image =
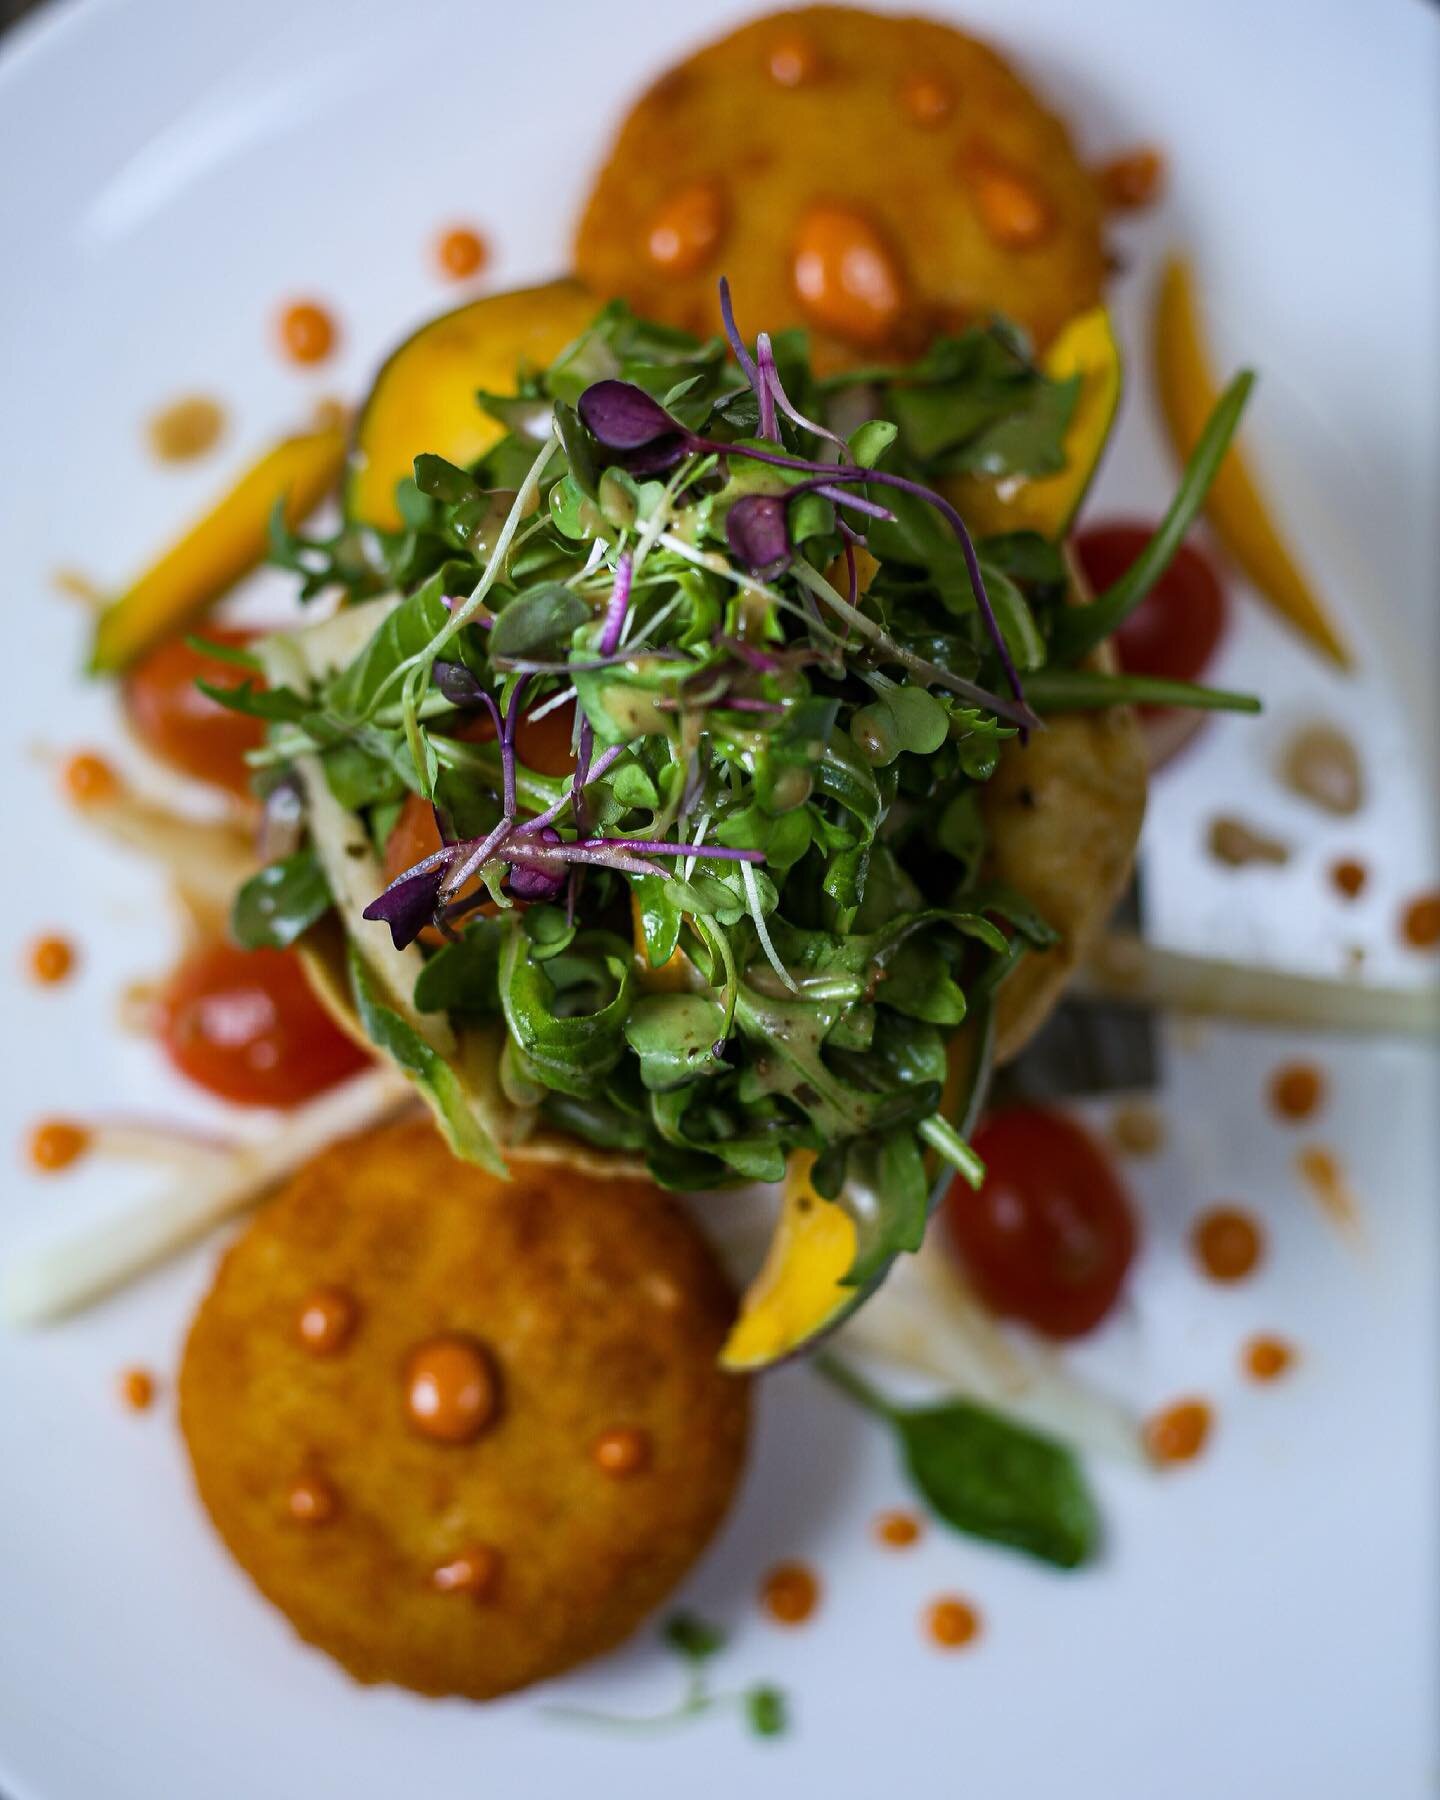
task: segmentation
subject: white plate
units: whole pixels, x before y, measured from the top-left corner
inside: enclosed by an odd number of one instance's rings
[[[1101,1567],[1067,1578],[937,1532],[904,1558],[871,1547],[870,1515],[905,1496],[887,1444],[803,1369],[766,1383],[755,1462],[740,1507],[682,1598],[732,1628],[724,1681],[773,1677],[792,1693],[795,1731],[758,1745],[728,1716],[643,1744],[582,1734],[543,1716],[550,1697],[643,1712],[666,1704],[677,1677],[646,1640],[546,1693],[482,1709],[353,1688],[255,1598],[216,1546],[192,1498],[168,1405],[135,1420],[112,1397],[117,1367],[144,1360],[167,1372],[214,1255],[209,1247],[66,1328],[0,1342],[0,1783],[12,1800],[116,1800],[598,1794],[971,1792],[992,1800],[1062,1791],[1072,1800],[1265,1794],[1416,1799],[1434,1782],[1436,1529],[1434,1062],[1415,1045],[1307,1041],[1220,1028],[1167,1035],[1168,1154],[1133,1171],[1148,1229],[1132,1305],[1084,1352],[1083,1366],[1144,1407],[1197,1390],[1220,1409],[1214,1448],[1194,1470],[1158,1479],[1096,1467],[1110,1535]],[[108,1024],[119,985],[164,963],[172,935],[152,872],[91,842],[54,800],[52,752],[113,737],[108,695],[73,678],[84,627],[48,584],[62,562],[117,581],[242,460],[325,391],[351,393],[406,325],[453,300],[426,262],[437,226],[473,216],[494,239],[498,285],[560,270],[573,212],[620,105],[676,52],[735,15],[719,0],[482,8],[456,0],[87,0],[20,30],[0,53],[4,556],[3,730],[7,828],[4,1134],[15,1145],[38,1112],[108,1109],[215,1118]],[[1251,607],[1220,675],[1267,691],[1265,722],[1223,721],[1157,788],[1145,863],[1159,931],[1168,942],[1334,970],[1355,941],[1385,979],[1421,980],[1424,962],[1396,947],[1395,909],[1437,869],[1416,719],[1433,666],[1437,465],[1437,18],[1412,1],[1073,5],[1067,0],[974,0],[966,16],[1006,43],[1073,117],[1089,155],[1156,140],[1172,152],[1173,198],[1121,238],[1135,260],[1118,299],[1133,344],[1158,250],[1180,240],[1196,253],[1222,351],[1266,373],[1251,429],[1276,494],[1367,657],[1358,682],[1333,680]],[[1261,1089],[1275,1063],[1302,1050],[1326,1066],[1335,1098],[1316,1132],[1343,1153],[1365,1209],[1364,1247],[1344,1243],[1303,1195]],[[1272,776],[1276,743],[1309,712],[1345,719],[1364,743],[1373,804],[1343,831],[1286,797]],[[1272,1255],[1256,1280],[1224,1295],[1199,1283],[1183,1251],[1186,1222],[1205,1201],[1239,1197],[1268,1222]],[[223,453],[190,473],[160,472],[140,452],[140,423],[164,399],[191,389],[220,393],[234,419]],[[13,1168],[1,1225],[6,1245],[108,1205],[139,1175],[95,1168],[44,1183]],[[1140,376],[1095,511],[1155,512],[1169,481]],[[276,303],[302,290],[333,299],[346,325],[342,355],[317,375],[296,375],[270,351]],[[1286,870],[1223,875],[1197,849],[1216,806],[1242,811],[1300,846]],[[793,1554],[822,1571],[826,1602],[812,1626],[787,1635],[761,1621],[752,1598],[760,1571]],[[939,1591],[968,1594],[986,1617],[980,1644],[948,1658],[925,1647],[917,1617]],[[18,946],[57,925],[84,945],[82,977],[50,994],[22,982]],[[1260,1326],[1291,1333],[1304,1352],[1295,1378],[1264,1391],[1238,1378],[1237,1345]],[[1326,893],[1327,860],[1354,849],[1375,869],[1372,891],[1349,909]]]

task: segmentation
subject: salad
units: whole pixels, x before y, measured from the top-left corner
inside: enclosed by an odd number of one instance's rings
[[[1146,552],[1107,593],[1082,597],[1061,545],[1027,528],[973,535],[945,490],[969,479],[1038,481],[1061,474],[1085,379],[1037,366],[1022,333],[1001,322],[938,341],[921,360],[816,378],[800,331],[743,338],[722,284],[726,336],[704,342],[611,304],[547,366],[519,368],[512,390],[478,397],[503,434],[472,464],[422,452],[394,495],[400,525],[305,539],[275,517],[274,553],[311,599],[338,591],[346,604],[324,621],[225,655],[241,677],[210,697],[267,722],[255,780],[286,842],[236,897],[233,931],[250,948],[308,947],[318,980],[420,1088],[456,1154],[500,1172],[510,1151],[558,1136],[625,1160],[674,1190],[781,1181],[800,1157],[813,1192],[840,1205],[853,1228],[838,1286],[857,1299],[922,1238],[941,1166],[977,1184],[984,1170],[965,1138],[988,1069],[997,1000],[1017,964],[1057,943],[1054,926],[994,871],[983,800],[1008,746],[1040,736],[1057,717],[1141,700],[1254,710],[1249,697],[1107,669],[1094,654],[1161,574],[1197,510],[1239,419],[1250,378],[1232,383],[1202,437],[1173,506]],[[383,880],[387,849],[415,842],[416,824],[435,844]],[[570,770],[545,772],[531,749],[546,725]]]

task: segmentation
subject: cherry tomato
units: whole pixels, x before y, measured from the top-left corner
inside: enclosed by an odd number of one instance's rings
[[[244,754],[263,743],[263,722],[225,708],[200,691],[196,683],[202,678],[217,686],[237,686],[247,678],[242,670],[193,650],[181,637],[164,641],[137,663],[124,680],[124,699],[129,719],[138,736],[153,753],[182,773],[234,794],[247,796],[251,790]],[[254,635],[240,630],[210,627],[206,635],[215,642],[242,649]]]
[[[168,982],[163,1003],[163,1043],[171,1061],[181,1073],[220,1098],[241,1105],[290,1107],[310,1098],[367,1066],[369,1058],[337,1027],[314,996],[294,952],[268,949],[249,951],[219,942],[201,947],[185,958]]]
[[[1226,594],[1207,559],[1193,545],[1183,542],[1166,572],[1112,638],[1120,666],[1125,672],[1188,681],[1198,681],[1207,669],[1227,626]],[[1093,527],[1078,534],[1075,547],[1088,582],[1097,594],[1118,580],[1130,567],[1153,536],[1153,528],[1139,523],[1117,522]],[[1207,716],[1198,710],[1142,705],[1139,709],[1153,767],[1167,761],[1204,725]]]
[[[1116,1300],[1136,1250],[1137,1230],[1132,1204],[1101,1150],[1083,1130],[1062,1114],[1023,1106],[993,1114],[976,1132],[973,1146],[988,1168],[985,1181],[978,1193],[957,1177],[946,1199],[945,1220],[951,1244],[985,1304],[997,1314],[1022,1320],[1049,1337],[1071,1339],[1098,1326]]]
[[[550,777],[569,775],[575,767],[575,757],[571,746],[574,720],[574,702],[570,702],[536,720],[522,714],[516,729],[516,753],[519,762],[536,773]],[[487,712],[475,716],[455,734],[465,742],[482,743],[493,741],[496,730]]]

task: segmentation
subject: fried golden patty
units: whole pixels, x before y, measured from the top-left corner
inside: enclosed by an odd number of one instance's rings
[[[576,271],[601,296],[622,295],[644,315],[701,332],[716,328],[716,279],[728,273],[745,331],[809,324],[821,368],[876,354],[915,352],[936,334],[1000,311],[1027,326],[1041,343],[1100,295],[1105,269],[1098,195],[1062,124],[990,47],[944,24],[834,7],[816,7],[762,17],[698,52],[656,81],[627,116],[584,210],[576,240]]]
[[[364,1681],[391,1681],[427,1693],[490,1697],[546,1677],[618,1643],[666,1596],[698,1555],[725,1512],[742,1465],[747,1431],[747,1385],[715,1366],[734,1300],[705,1243],[681,1210],[648,1183],[592,1180],[565,1170],[521,1169],[508,1185],[453,1159],[429,1123],[416,1118],[336,1144],[301,1170],[227,1254],[190,1330],[179,1383],[180,1417],[202,1499],[230,1552],[302,1635]]]

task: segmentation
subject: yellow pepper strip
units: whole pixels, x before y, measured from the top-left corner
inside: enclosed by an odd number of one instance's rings
[[[1122,391],[1122,363],[1109,315],[1102,306],[1076,316],[1065,326],[1042,359],[1043,373],[1057,382],[1080,376],[1081,386],[1064,441],[1065,466],[1052,476],[997,481],[992,477],[961,475],[948,478],[941,486],[975,533],[988,534],[1029,529],[1058,541],[1069,529],[1097,470],[1115,419]]]
[[[721,1352],[720,1366],[735,1372],[765,1368],[802,1348],[820,1331],[854,1308],[864,1292],[843,1282],[854,1260],[857,1241],[855,1223],[839,1205],[820,1196],[809,1182],[814,1156],[799,1150],[790,1158],[780,1216],[764,1263],[745,1294],[740,1314]]]
[[[1236,562],[1270,604],[1315,646],[1341,668],[1353,667],[1352,656],[1278,531],[1267,502],[1239,446],[1234,445],[1221,466],[1206,501],[1206,511],[1216,531]],[[1168,261],[1162,276],[1154,317],[1154,362],[1160,405],[1175,453],[1182,467],[1188,460],[1215,405],[1219,392],[1199,320],[1194,281],[1187,261],[1177,257]]]
[[[294,525],[336,487],[345,461],[345,428],[338,424],[282,440],[250,466],[225,495],[98,617],[90,659],[92,673],[117,674],[161,640],[190,625],[264,558],[267,549],[269,521],[276,503],[284,498],[287,522]]]

